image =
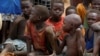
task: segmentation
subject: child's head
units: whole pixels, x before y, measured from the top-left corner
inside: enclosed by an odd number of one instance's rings
[[[76,14],[77,12],[76,13],[76,8],[73,6],[69,6],[71,7],[66,8],[65,14],[67,15],[72,14]]]
[[[24,15],[29,16],[31,12],[32,6],[32,2],[31,4],[30,0],[22,0],[21,3],[22,7],[22,11]]]
[[[55,0],[52,2],[51,11],[51,16],[56,18],[59,19],[63,13],[64,11],[64,2],[63,4],[62,0]]]
[[[92,8],[95,9],[99,10],[100,12],[100,0],[93,0],[92,3]]]
[[[30,18],[31,22],[36,23],[43,22],[47,20],[49,16],[49,11],[47,7],[42,5],[38,5],[34,6],[31,12]]]
[[[98,21],[98,17],[100,16],[100,12],[96,10],[92,9],[90,9],[89,11],[88,9],[87,15],[87,19],[89,27],[94,23]]]
[[[69,32],[73,30],[76,30],[81,24],[82,23],[81,20],[80,16],[76,14],[69,14],[71,15],[67,15],[64,20],[64,24],[63,29],[65,32]]]

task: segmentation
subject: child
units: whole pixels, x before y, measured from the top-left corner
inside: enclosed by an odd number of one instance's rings
[[[62,1],[54,1],[51,8],[51,16],[49,18],[46,22],[46,24],[51,25],[53,25],[55,30],[55,34],[57,35],[57,39],[58,37],[61,41],[62,40],[62,36],[61,38],[60,33],[62,31],[63,21],[64,17],[63,19],[62,15],[64,11],[64,5]]]
[[[22,35],[23,37],[24,31],[24,30],[26,22],[29,18],[32,8],[32,3],[28,0],[23,0],[21,1],[22,9],[22,15],[17,17],[17,19],[15,19],[15,20],[12,26],[13,26],[11,29],[9,37],[13,37],[11,38],[15,37],[19,37],[19,39]]]
[[[93,49],[94,38],[95,40],[94,36],[94,32],[92,28],[91,27],[92,24],[96,22],[98,15],[98,11],[91,9],[90,9],[87,14],[87,19],[89,27],[89,28],[86,32],[85,40],[86,42],[86,48],[87,52],[91,52],[90,53],[94,50]]]
[[[99,56],[100,56],[100,11],[98,15],[96,22],[97,20],[97,22],[91,25],[91,27],[95,33],[93,34],[95,34],[94,45],[93,52],[93,56],[97,56],[99,53]]]
[[[33,6],[35,7],[33,8],[31,13],[30,18],[27,22],[25,32],[25,36],[31,40],[31,43],[28,42],[28,44],[31,44],[33,45],[33,50],[34,48],[33,52],[34,51],[36,55],[46,55],[50,54],[46,46],[47,45],[47,41],[51,43],[50,44],[52,47],[52,49],[54,44],[51,39],[51,41],[48,39],[50,39],[54,36],[50,33],[48,32],[50,31],[47,31],[48,26],[45,24],[46,19],[49,17],[49,13],[48,9],[44,6],[40,5],[35,5],[37,6]],[[32,45],[28,45],[30,46]]]
[[[80,38],[83,37],[81,35],[81,31],[79,27],[82,23],[81,20],[80,16],[76,14],[71,14],[67,16],[66,16],[64,20],[64,24],[63,29],[65,33],[64,41],[63,42],[61,46],[60,47],[59,51],[61,51],[65,45],[67,45],[67,49],[66,54],[67,52],[66,56],[81,56],[82,55],[81,51],[82,51],[81,47],[82,47]],[[70,27],[65,27],[68,26]],[[66,33],[67,31],[67,35]],[[80,51],[80,49],[81,49],[81,50]]]
[[[47,25],[52,25],[53,27],[54,34],[56,37],[58,41],[58,46],[62,41],[63,40],[62,33],[62,29],[64,17],[62,17],[62,15],[64,12],[64,2],[63,4],[62,0],[53,0],[52,4],[51,5],[51,11],[50,9],[51,14],[47,21],[46,22]],[[48,48],[52,53],[52,48],[50,46],[48,42],[48,47],[50,48]]]
[[[9,38],[5,41],[5,43],[4,43],[5,45],[9,45],[9,43],[13,45],[10,46],[9,47],[14,47],[14,48],[12,48],[15,55],[21,55],[22,56],[22,55],[26,55],[27,54],[27,47],[25,42],[27,41],[23,37],[24,36],[24,28],[25,28],[25,23],[26,23],[26,21],[29,17],[32,8],[32,5],[31,2],[29,0],[23,0],[21,3],[22,4],[22,11],[23,11],[23,15],[20,16],[19,17],[17,17],[17,19],[15,19],[15,21],[13,22],[12,29],[10,32]],[[9,52],[10,49],[9,48],[7,48],[9,46],[5,47],[5,49],[9,49],[4,52]],[[4,51],[4,50],[3,50]]]
[[[66,16],[70,14],[77,14],[76,9],[75,7],[71,6],[67,8],[66,9]],[[83,41],[83,51],[85,48],[85,37],[84,39],[85,34],[85,30],[83,26],[84,25],[80,25],[81,33],[82,31],[82,37],[84,38],[80,39]]]
[[[67,7],[65,12],[66,16],[70,14],[76,14],[77,12],[76,13],[76,8],[74,6],[71,6]]]

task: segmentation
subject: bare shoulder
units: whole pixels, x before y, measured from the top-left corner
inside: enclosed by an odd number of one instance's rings
[[[17,17],[14,21],[14,23],[19,23],[20,21],[26,19],[22,16],[21,15],[17,16]]]
[[[46,32],[50,33],[55,32],[53,30],[53,26],[47,26],[45,29]]]
[[[91,25],[91,26],[93,30],[100,30],[100,22],[97,22]]]

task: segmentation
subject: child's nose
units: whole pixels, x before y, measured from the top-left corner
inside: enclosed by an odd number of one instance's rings
[[[24,11],[27,11],[27,8],[25,8]]]
[[[59,10],[56,10],[56,13],[59,13]]]

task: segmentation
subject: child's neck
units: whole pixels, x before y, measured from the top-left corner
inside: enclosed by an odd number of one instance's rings
[[[45,23],[44,22],[40,22],[35,24],[36,29],[40,31],[40,30],[44,29],[45,25]]]
[[[51,17],[50,21],[51,20],[53,22],[58,22],[62,19],[59,17]]]
[[[26,21],[27,20],[29,19],[29,16],[24,14],[23,17],[24,15]]]

